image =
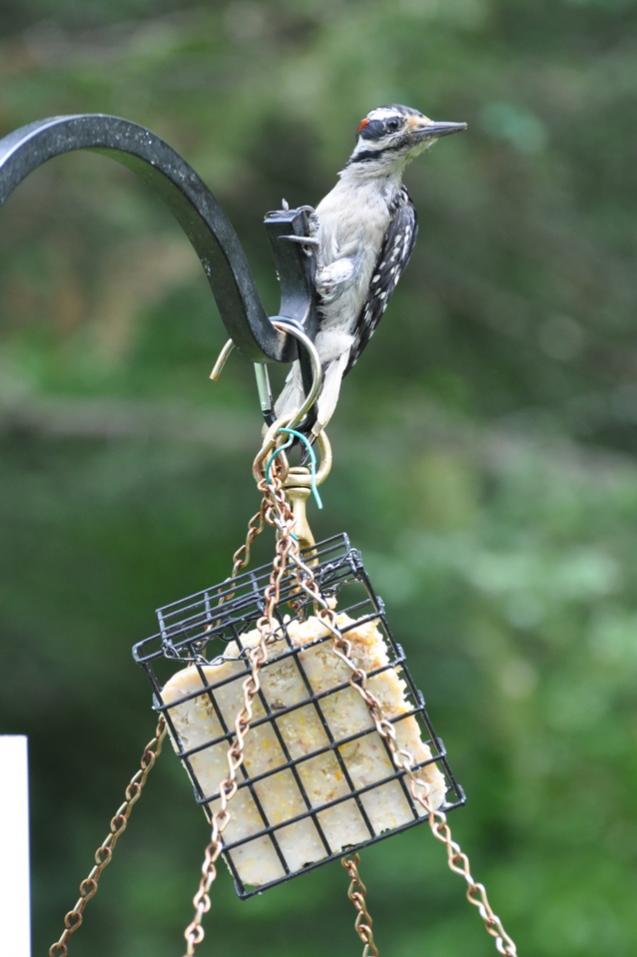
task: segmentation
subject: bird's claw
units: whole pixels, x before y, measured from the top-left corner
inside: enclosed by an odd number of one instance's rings
[[[279,239],[298,243],[307,246],[317,248],[319,245],[319,240],[315,237],[303,236],[292,234],[282,235],[278,237]]]
[[[318,250],[319,245],[319,241],[317,236],[318,226],[314,207],[307,205],[295,208],[292,212],[296,221],[298,213],[306,214],[301,218],[303,223],[302,227],[304,234],[287,234],[278,236],[279,239],[301,245],[305,254],[309,257],[314,256]],[[282,199],[284,212],[290,212],[289,205],[285,199]]]

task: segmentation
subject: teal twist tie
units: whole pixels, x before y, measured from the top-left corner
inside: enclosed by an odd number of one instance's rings
[[[297,430],[282,427],[278,429],[276,434],[280,433],[287,434],[289,438],[286,443],[273,451],[267,461],[265,469],[266,482],[271,485],[271,468],[276,457],[290,447],[295,439],[301,442],[307,453],[310,461],[311,491],[318,509],[322,510],[323,506],[316,482],[317,466],[316,454],[307,437]]]

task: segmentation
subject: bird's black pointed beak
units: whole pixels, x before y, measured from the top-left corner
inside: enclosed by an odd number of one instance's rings
[[[450,134],[467,130],[469,125],[465,122],[435,122],[435,121],[418,128],[415,132],[419,139],[445,136]]]

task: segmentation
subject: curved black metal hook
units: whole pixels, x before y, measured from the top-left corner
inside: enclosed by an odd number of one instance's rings
[[[210,190],[187,162],[168,144],[143,126],[118,117],[102,114],[81,114],[43,119],[19,128],[0,140],[0,206],[31,172],[53,157],[72,151],[85,149],[107,155],[135,172],[170,208],[199,256],[228,334],[244,355],[256,362],[293,360],[296,353],[296,345],[274,328],[262,305],[238,236]],[[300,209],[278,211],[267,216],[265,222],[273,247],[281,289],[281,317],[295,321],[313,338],[315,333],[314,298],[310,263],[301,246],[295,242],[277,242],[283,234],[307,235],[307,213]]]

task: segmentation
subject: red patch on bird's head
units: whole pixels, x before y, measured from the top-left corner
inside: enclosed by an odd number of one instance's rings
[[[370,122],[369,118],[365,117],[360,121],[357,128],[357,133],[361,133],[369,123]]]

